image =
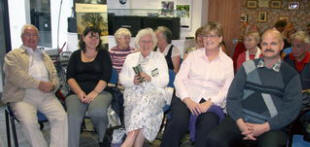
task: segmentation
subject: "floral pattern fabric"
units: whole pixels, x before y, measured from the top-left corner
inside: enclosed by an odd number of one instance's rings
[[[141,129],[144,136],[147,140],[152,141],[155,139],[160,127],[163,117],[163,107],[165,104],[165,92],[163,89],[155,87],[152,83],[145,82],[127,89],[124,92],[124,117],[126,132],[129,132],[137,129]]]

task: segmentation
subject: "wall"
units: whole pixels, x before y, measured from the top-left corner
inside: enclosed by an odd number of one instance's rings
[[[283,0],[282,6],[283,7],[279,9],[271,8],[254,8],[252,9],[246,8],[246,0],[242,0],[241,3],[242,1],[241,13],[245,13],[249,15],[248,16],[249,23],[256,23],[261,30],[261,31],[266,29],[272,27],[277,20],[281,17],[288,17],[289,21],[291,21],[294,25],[297,30],[301,30],[305,29],[307,24],[310,23],[310,0],[296,0],[294,1],[299,1],[301,7],[297,10],[288,10],[288,0]],[[257,21],[259,11],[266,11],[267,13],[267,22],[260,23],[258,22]]]
[[[30,16],[29,7],[29,0],[10,0],[8,1],[9,11],[10,27],[11,39],[12,49],[19,47],[22,43],[20,36],[22,27],[26,22],[29,22],[30,24],[30,19],[29,14]],[[16,11],[17,10],[19,11]]]
[[[181,29],[181,36],[180,34],[181,39],[185,39],[183,38],[190,36],[194,36],[195,30],[201,26],[202,22],[202,12],[203,12],[202,8],[203,4],[202,6],[203,1],[209,1],[207,0],[192,0],[192,13],[191,28],[189,29]],[[161,9],[161,1],[157,0],[130,0],[130,8],[133,9]],[[171,1],[175,1],[175,5],[177,0],[168,0]]]
[[[61,47],[64,42],[68,40],[67,25],[67,17],[71,16],[71,12],[73,4],[73,0],[54,0],[50,0],[51,8],[52,42],[52,48]],[[29,0],[9,0],[9,11],[11,34],[11,44],[13,49],[19,47],[22,43],[20,36],[22,27],[25,23],[30,23],[30,17]],[[202,1],[208,1],[206,0],[193,0],[192,7],[192,16],[191,29],[181,29],[181,38],[185,39],[183,38],[190,36],[194,36],[195,30],[201,26],[202,22]],[[161,9],[161,1],[155,0],[128,0],[130,4],[129,7],[133,9]],[[59,42],[57,45],[57,35],[59,11],[60,3],[62,1],[62,5],[61,9],[62,9],[60,17],[59,38]]]

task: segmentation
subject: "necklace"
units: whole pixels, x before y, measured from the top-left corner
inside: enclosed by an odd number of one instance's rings
[[[82,58],[84,62],[89,62],[93,61],[96,57],[97,56],[97,52],[94,52],[90,54],[87,54],[83,52],[82,54]]]

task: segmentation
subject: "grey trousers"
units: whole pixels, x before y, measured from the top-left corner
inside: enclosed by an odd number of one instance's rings
[[[81,125],[86,112],[87,111],[90,118],[95,128],[99,138],[99,142],[102,142],[106,129],[106,128],[108,124],[107,109],[110,104],[112,99],[112,95],[109,93],[104,91],[98,95],[91,103],[87,104],[81,102],[77,96],[73,94],[69,96],[65,99],[65,103],[67,108],[68,120],[68,125],[69,131],[68,135],[69,141],[69,146],[72,147],[79,147],[79,144]]]

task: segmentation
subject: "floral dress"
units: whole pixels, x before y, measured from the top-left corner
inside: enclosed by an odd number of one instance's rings
[[[147,140],[152,141],[155,139],[158,132],[163,118],[163,107],[165,103],[165,95],[163,90],[159,88],[154,87],[151,83],[142,83],[142,84],[131,87],[133,88],[127,89],[124,93],[124,107],[125,105],[124,113],[126,133],[127,132],[142,128],[143,134]]]
[[[132,79],[128,80],[123,80],[123,83],[125,87],[124,96],[124,116],[125,128],[127,133],[134,130],[141,129],[144,136],[147,140],[152,141],[155,139],[160,127],[163,117],[163,107],[166,102],[167,96],[166,92],[164,88],[168,83],[168,78],[169,78],[167,65],[165,59],[163,55],[159,53],[151,53],[151,55],[145,58],[141,58],[140,53],[136,53],[127,57],[123,68],[121,72],[121,80],[127,77],[133,77],[135,73],[133,72],[132,67],[140,64],[143,72],[147,74],[152,77],[151,82],[143,82],[138,85],[130,84],[130,86],[126,86],[126,81],[130,83]]]

